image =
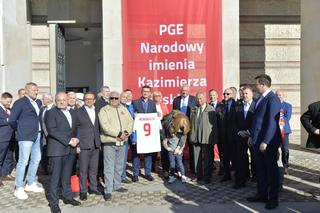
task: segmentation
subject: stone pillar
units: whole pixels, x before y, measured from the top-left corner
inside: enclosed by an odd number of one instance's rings
[[[103,83],[108,86],[113,90],[122,91],[122,69],[123,65],[122,48],[122,10],[121,5],[122,5],[120,0],[116,1],[112,0],[102,0],[103,16]]]
[[[320,19],[320,5],[318,0],[301,0],[301,114],[306,111],[309,104],[320,100],[320,60],[320,44],[319,40],[320,36],[320,29],[318,23]],[[307,136],[305,129],[301,126],[301,144],[304,145],[306,144]]]
[[[222,0],[222,35],[223,69],[223,89],[227,87],[233,86],[238,87],[240,82],[239,51],[239,0]]]

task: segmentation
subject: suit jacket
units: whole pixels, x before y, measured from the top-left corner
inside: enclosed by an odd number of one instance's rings
[[[300,119],[302,124],[308,133],[308,137],[306,146],[312,148],[320,148],[320,135],[317,135],[313,133],[317,130],[315,129],[320,129],[320,101],[311,104],[308,106],[308,110],[302,115]]]
[[[281,107],[284,111],[284,118],[285,122],[284,131],[285,134],[290,134],[292,131],[291,132],[290,121],[292,113],[292,105],[284,101],[281,103]]]
[[[133,103],[134,108],[134,112],[141,113],[157,113],[156,105],[155,105],[154,101],[150,100],[150,99],[147,101],[148,103],[147,111],[144,110],[142,102],[143,102],[143,100],[141,97],[140,99],[134,100]]]
[[[244,116],[244,106],[243,102],[238,102],[235,106],[235,118],[234,129],[236,136],[239,131],[245,131],[250,129],[252,122],[254,111],[255,105],[255,101],[252,101],[246,116],[246,119]]]
[[[14,140],[14,130],[12,128],[9,124],[8,120],[9,116],[6,112],[1,106],[0,109],[0,142],[6,142]]]
[[[197,105],[197,100],[195,96],[189,95],[189,98],[187,108],[186,116],[190,118],[191,109]],[[181,105],[182,96],[176,96],[178,97],[174,98],[173,103],[173,110],[179,110],[181,111],[180,105]]]
[[[218,104],[215,111],[216,111],[217,121],[218,121],[219,141],[221,143],[230,144],[234,143],[234,129],[235,109],[235,101],[231,99],[231,106],[229,111],[227,110],[228,108],[228,103],[223,100],[222,102]]]
[[[109,103],[102,97],[96,101],[95,105],[95,109],[97,114],[99,113],[101,108],[107,105]]]
[[[57,108],[53,108],[47,112],[45,118],[45,122],[47,129],[48,133],[47,142],[47,155],[53,157],[61,156],[65,156],[71,153],[75,153],[75,149],[69,145],[71,138],[77,137],[76,120],[76,113],[71,108],[69,111],[71,115],[72,119],[72,128],[71,128],[67,119],[63,112]]]
[[[99,122],[98,115],[96,112],[95,117],[95,121],[93,126],[93,124],[86,109],[85,110],[85,106],[82,107],[76,110],[77,120],[77,129],[78,137],[80,141],[80,148],[81,150],[88,149],[95,149],[100,148],[101,144],[100,138],[99,127]]]
[[[41,122],[40,122],[44,140],[45,140],[45,139],[48,135],[48,134],[45,123],[45,119],[46,113],[50,110],[55,107],[54,103],[51,107],[51,108],[48,109],[46,106],[42,106],[40,110],[40,118]]]
[[[40,112],[38,116],[35,110],[28,97],[25,96],[17,100],[13,105],[9,119],[10,124],[13,129],[17,130],[17,140],[20,141],[35,141],[37,138],[39,132],[40,114]],[[37,99],[36,102],[39,108],[40,110],[41,108],[41,101]]]
[[[263,142],[270,146],[279,147],[282,140],[281,135],[279,124],[280,110],[281,105],[280,100],[271,90],[261,101],[257,100],[258,105],[256,105],[252,123],[250,130],[250,132],[253,144],[258,145]]]

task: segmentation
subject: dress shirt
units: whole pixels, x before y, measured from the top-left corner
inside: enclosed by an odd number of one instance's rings
[[[96,116],[95,112],[95,108],[93,105],[91,108],[87,106],[85,106],[85,108],[88,114],[93,125],[94,125]]]

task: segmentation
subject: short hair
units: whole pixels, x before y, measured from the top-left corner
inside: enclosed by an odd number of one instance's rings
[[[154,91],[152,95],[153,95],[153,96],[157,94],[161,96],[162,97],[163,97],[161,91],[157,90],[155,91]]]
[[[130,89],[126,89],[122,92],[132,92],[132,90]]]
[[[32,82],[28,82],[27,84],[26,82],[25,88],[27,88],[29,86],[33,86],[38,87],[38,85],[36,83]]]
[[[143,89],[147,88],[151,90],[151,87],[149,85],[145,85],[141,88]]]
[[[203,92],[198,92],[197,94],[196,92],[196,97],[201,96],[199,95],[205,96],[205,93]]]
[[[18,90],[18,94],[22,93],[21,92],[21,91],[25,91],[25,88],[21,88]]]
[[[85,99],[86,95],[93,95],[94,97],[95,98],[96,98],[96,94],[94,93],[95,92],[89,91],[85,93],[84,92],[84,97]]]
[[[231,90],[236,93],[237,92],[237,88],[232,86],[233,87],[230,87]]]
[[[2,99],[13,98],[13,97],[9,92],[5,92],[1,94],[1,97]]]
[[[102,92],[104,88],[105,89],[109,89],[110,91],[110,87],[108,86],[105,86],[101,87],[99,91]]]
[[[110,94],[111,97],[111,94],[117,94],[120,98],[120,93],[117,91],[111,91]]]
[[[55,98],[57,102],[57,98],[59,95],[63,95],[68,96],[69,92],[68,94],[65,92],[61,91],[57,93],[56,92]]]
[[[76,96],[76,93],[72,91],[71,91],[67,93],[67,96],[74,95],[72,96]]]
[[[243,85],[242,91],[248,89],[252,92],[253,92],[253,90],[251,86],[247,85],[245,85],[244,87]]]
[[[265,74],[262,74],[258,76],[254,78],[254,79],[258,81],[259,84],[266,85],[267,87],[271,87],[271,77],[269,75]]]
[[[53,101],[53,97],[51,93],[44,93],[42,96],[42,98],[47,98]]]
[[[214,91],[215,93],[219,93],[214,89],[210,89],[209,92],[210,93]]]
[[[180,89],[181,91],[183,87],[187,87],[189,91],[190,88],[189,85],[185,83],[186,84],[182,84],[180,87]]]

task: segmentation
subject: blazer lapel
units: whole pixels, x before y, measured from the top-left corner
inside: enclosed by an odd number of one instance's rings
[[[84,115],[91,125],[93,125],[90,117],[86,109],[84,108],[86,107],[81,107],[82,113],[83,115],[84,113]],[[96,117],[95,120],[96,122]]]
[[[66,122],[68,127],[71,129],[69,122],[66,116],[65,115],[60,109],[56,108],[56,109],[61,116],[65,121]],[[71,116],[72,120],[72,124],[74,127],[74,123],[73,125],[74,122],[74,119],[72,115]],[[69,110],[70,114],[72,113],[70,112]]]

